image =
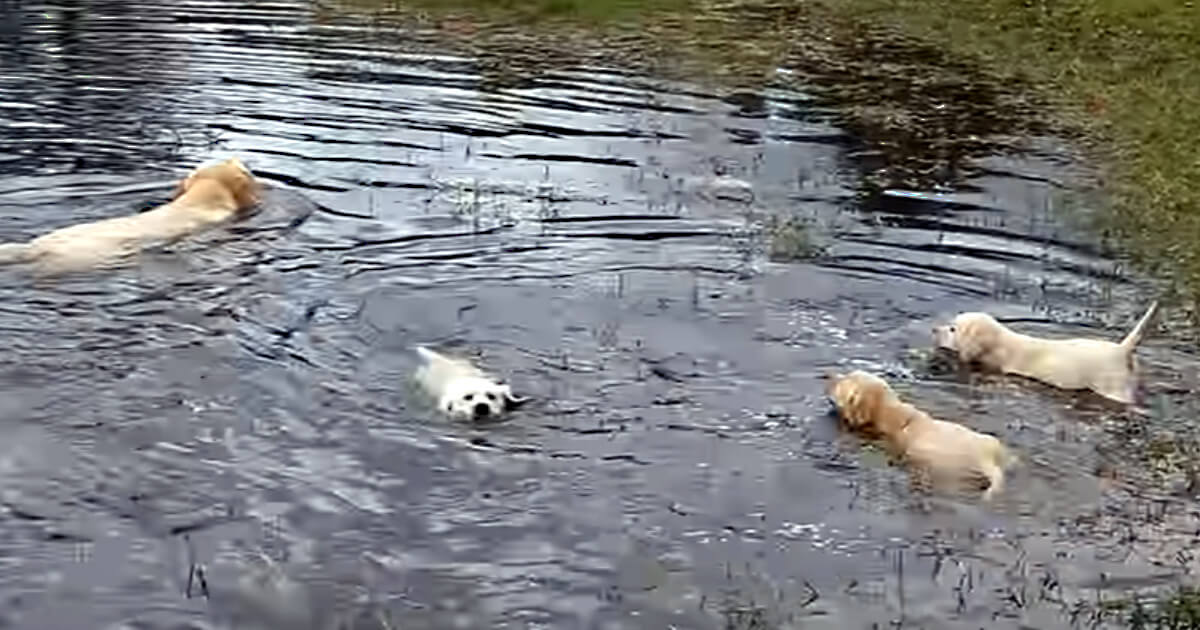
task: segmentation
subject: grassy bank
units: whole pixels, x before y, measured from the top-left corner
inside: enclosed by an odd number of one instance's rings
[[[342,0],[344,4],[432,26],[489,64],[499,85],[546,67],[549,60],[567,63],[602,60],[666,74],[717,82],[732,90],[780,80],[774,69],[782,65],[799,71],[795,78],[841,107],[840,124],[861,139],[866,187],[925,185],[969,174],[970,157],[1008,148],[1023,136],[1048,131],[1077,136],[1103,169],[1102,230],[1118,238],[1122,251],[1165,280],[1193,316],[1200,311],[1200,201],[1200,151],[1200,22],[1200,10],[1181,1],[1159,0],[893,0]]]
[[[920,0],[855,0],[847,10],[863,21],[898,24],[909,34],[934,42],[989,69],[1027,79],[1053,107],[1053,114],[1091,139],[1094,155],[1105,169],[1104,185],[1112,205],[1105,214],[1105,227],[1117,233],[1137,260],[1177,284],[1195,315],[1200,285],[1200,126],[1200,9],[1182,0],[961,0],[948,4]]]

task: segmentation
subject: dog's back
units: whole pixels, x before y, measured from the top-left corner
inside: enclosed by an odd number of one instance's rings
[[[63,227],[23,243],[0,243],[0,264],[34,263],[40,272],[51,273],[67,272],[121,264],[146,249],[167,244],[218,225],[237,216],[243,211],[257,204],[260,192],[258,183],[248,169],[236,158],[194,169],[180,184],[173,199],[168,203],[146,212]]]
[[[416,351],[423,361],[416,373],[416,378],[425,388],[436,396],[441,394],[447,383],[452,380],[467,377],[483,377],[482,371],[464,360],[443,355],[424,346],[417,346]]]
[[[956,486],[986,487],[985,498],[992,496],[1002,488],[1006,469],[1016,461],[997,437],[977,432],[963,425],[935,419],[915,406],[899,398],[884,379],[868,372],[856,371],[844,377],[834,377],[829,392],[842,417],[850,427],[868,431],[882,438],[885,448],[923,476]]]
[[[1131,331],[1119,342],[1088,338],[1050,339],[1031,336],[1004,329],[1012,347],[1005,353],[1011,360],[998,366],[1002,371],[1032,378],[1064,390],[1091,390],[1109,399],[1126,404],[1133,402],[1136,394],[1138,365],[1135,355],[1135,350],[1147,333],[1159,307],[1156,302],[1151,305]]]
[[[904,442],[904,455],[910,464],[926,469],[938,476],[957,483],[964,482],[979,484],[986,488],[985,497],[990,497],[1002,488],[1006,469],[1016,461],[999,439],[994,436],[977,432],[961,424],[935,419],[923,414],[924,419],[909,426],[907,438]]]

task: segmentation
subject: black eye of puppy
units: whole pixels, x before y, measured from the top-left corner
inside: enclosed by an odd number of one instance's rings
[[[471,401],[473,397],[473,394],[469,393],[464,396],[464,400],[469,401]]]
[[[485,394],[488,399],[493,401],[497,399],[494,393],[489,392]]]

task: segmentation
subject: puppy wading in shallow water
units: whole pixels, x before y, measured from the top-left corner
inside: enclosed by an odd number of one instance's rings
[[[466,360],[445,356],[423,346],[415,349],[425,363],[416,372],[416,380],[437,404],[438,409],[452,418],[463,420],[480,420],[497,418],[528,399],[513,395],[510,385],[500,384]]]
[[[957,488],[984,487],[983,499],[990,499],[1003,488],[1005,470],[1017,461],[996,437],[976,432],[962,425],[934,419],[910,404],[902,402],[885,380],[869,373],[857,370],[848,374],[831,377],[827,392],[846,427],[881,438],[890,454],[902,460],[913,475],[913,479]]]
[[[170,202],[146,212],[64,227],[24,243],[0,243],[0,264],[30,263],[41,273],[58,273],[113,266],[127,261],[146,249],[168,244],[217,226],[240,216],[259,201],[260,187],[252,174],[238,158],[231,159],[197,168],[179,183]]]
[[[936,326],[933,330],[935,344],[940,348],[954,352],[962,362],[974,362],[996,371],[1028,377],[1065,390],[1090,390],[1116,402],[1127,404],[1135,401],[1137,392],[1138,366],[1134,352],[1146,333],[1158,309],[1155,301],[1120,343],[1095,339],[1044,339],[1014,332],[986,313],[977,312],[961,313],[948,325]]]

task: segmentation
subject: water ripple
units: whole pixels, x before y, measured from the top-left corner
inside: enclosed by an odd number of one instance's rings
[[[293,0],[250,5],[216,1],[49,3],[11,9],[0,59],[1,238],[22,240],[60,226],[141,210],[162,202],[185,169],[214,155],[239,153],[270,187],[262,212],[237,226],[145,255],[138,268],[38,284],[7,268],[0,290],[0,328],[6,336],[0,395],[7,439],[0,451],[0,558],[0,621],[27,627],[194,627],[203,616],[266,627],[389,627],[380,619],[404,619],[404,626],[719,627],[718,600],[748,561],[776,584],[809,584],[838,628],[895,619],[896,558],[932,575],[950,557],[963,576],[1018,562],[1047,564],[1105,541],[1106,501],[1134,494],[1133,485],[1102,486],[1104,414],[1054,392],[999,378],[959,379],[914,358],[933,321],[959,310],[986,308],[1042,330],[1120,335],[1142,306],[1130,297],[1143,285],[1057,214],[1072,163],[1052,146],[1032,155],[991,159],[956,190],[856,194],[854,140],[832,125],[833,113],[790,87],[724,94],[609,67],[550,68],[515,88],[491,87],[478,60],[437,52],[431,32],[380,25]],[[833,425],[818,375],[851,364],[879,370],[930,411],[1006,437],[1028,463],[995,513],[952,502],[915,507],[898,470]],[[507,423],[459,426],[435,415],[408,383],[414,343],[444,344],[475,356],[536,401]],[[960,613],[942,584],[906,582],[909,615],[977,628],[997,601]],[[1099,571],[1152,571],[1104,558],[1069,565],[1058,578],[1065,587],[1091,589]],[[1186,359],[1149,341],[1152,380],[1166,381]],[[1067,521],[1090,530],[1093,540],[1059,534]],[[1021,540],[1027,531],[1054,532],[1054,545]],[[210,598],[198,597],[200,569]]]

